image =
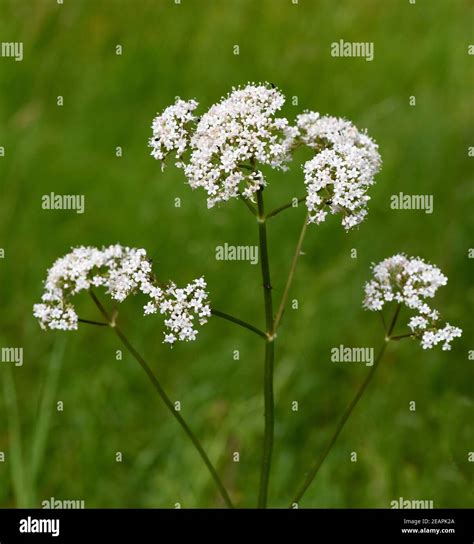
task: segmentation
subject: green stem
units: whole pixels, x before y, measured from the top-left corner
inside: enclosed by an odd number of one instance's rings
[[[377,356],[375,361],[365,379],[360,386],[355,396],[346,409],[330,441],[317,460],[310,471],[307,476],[291,504],[290,508],[299,502],[313,481],[326,458],[330,452],[346,423],[359,401],[373,377],[377,368],[381,361],[389,341],[392,340],[391,335],[396,325],[402,304],[398,303],[397,307],[386,335],[385,340]]]
[[[375,361],[365,379],[360,386],[356,394],[346,409],[335,430],[329,442],[311,469],[303,483],[292,502],[290,508],[299,502],[312,483],[329,453],[336,442],[347,421],[352,413],[373,377],[377,368],[379,365],[389,340],[387,339],[382,346]]]
[[[233,504],[226,489],[201,444],[179,412],[175,410],[174,405],[148,364],[145,360],[132,345],[101,303],[93,291],[91,289],[90,294],[97,307],[115,333],[129,352],[135,359],[143,369],[162,400],[167,408],[183,429],[193,444],[208,469],[216,484],[224,501],[229,508],[233,508]]]
[[[380,315],[382,323],[384,330],[385,333],[387,333],[387,327],[384,316],[382,311],[379,311],[378,314]]]
[[[414,337],[414,335],[413,333],[410,333],[406,334],[395,336],[390,337],[390,341],[391,340],[397,341],[405,338],[410,338]]]
[[[254,216],[257,216],[257,212],[254,206],[249,202],[247,198],[246,198],[241,194],[239,192],[239,197],[246,206]]]
[[[274,430],[274,397],[273,384],[274,362],[274,331],[273,310],[272,291],[269,261],[267,236],[264,207],[263,194],[263,189],[260,189],[257,194],[259,240],[261,271],[263,286],[263,295],[264,299],[266,328],[267,336],[265,346],[264,381],[264,417],[265,421],[264,438],[264,442],[258,503],[258,508],[266,508],[273,448]]]
[[[274,323],[274,331],[276,332],[279,326],[285,307],[294,276],[298,259],[301,253],[302,246],[305,236],[307,228],[308,222],[308,214],[307,214],[304,221],[299,237],[295,251],[292,260],[289,273],[284,290],[280,304],[278,308]]]
[[[78,318],[78,322],[99,326],[109,326],[109,323],[95,321],[86,319]]]
[[[391,336],[396,324],[401,308],[401,303],[398,303],[393,317],[386,336],[386,340],[391,339]]]
[[[266,218],[268,219],[275,216],[281,212],[291,207],[297,207],[295,206],[294,205],[294,200],[293,198],[290,202],[277,208],[266,214]],[[304,202],[306,199],[306,197],[301,197],[297,199],[298,204]]]
[[[267,340],[267,335],[262,331],[256,327],[240,319],[220,311],[215,309],[211,310],[212,315],[217,316],[221,318],[236,324],[253,332],[263,338]]]

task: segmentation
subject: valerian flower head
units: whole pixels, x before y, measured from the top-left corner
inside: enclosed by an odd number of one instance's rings
[[[265,186],[265,180],[262,172],[254,164],[267,165],[273,168],[283,169],[290,158],[289,151],[292,144],[292,130],[286,118],[275,117],[276,112],[284,105],[285,98],[279,90],[265,85],[250,84],[243,88],[234,88],[231,93],[209,109],[201,118],[191,139],[191,156],[188,164],[183,165],[185,174],[192,188],[203,187],[208,195],[208,207],[239,196],[240,192],[245,198],[252,198],[259,189]]]
[[[253,200],[256,192],[267,186],[261,166],[285,170],[296,148],[302,144],[315,151],[315,156],[304,164],[304,179],[307,190],[306,204],[309,209],[309,223],[322,223],[328,214],[342,213],[342,225],[347,231],[358,224],[367,216],[368,189],[374,182],[374,176],[380,168],[381,162],[378,147],[371,138],[348,121],[309,111],[297,116],[295,125],[291,125],[286,118],[277,116],[285,101],[284,95],[271,84],[248,84],[242,88],[235,88],[199,118],[194,117],[195,101],[186,102],[179,100],[155,119],[153,125],[152,156],[163,161],[171,151],[176,151],[177,166],[183,169],[189,184],[193,189],[202,188],[206,191],[208,207],[240,196]]]
[[[181,157],[188,147],[190,125],[196,118],[193,112],[199,104],[194,100],[184,101],[178,97],[173,105],[168,107],[154,119],[152,125],[153,135],[149,140],[149,145],[152,149],[151,154],[155,159],[162,161],[162,167],[164,167],[164,162],[168,155],[174,151],[177,158]]]
[[[165,335],[165,342],[173,344],[176,340],[195,340],[197,333],[195,326],[196,321],[201,325],[206,323],[211,311],[207,301],[206,283],[203,278],[196,279],[184,288],[179,288],[172,282],[165,286],[159,286],[153,274],[151,264],[144,249],[127,248],[117,244],[100,249],[92,247],[78,247],[56,261],[48,272],[41,303],[34,305],[34,314],[43,329],[77,330],[79,319],[72,301],[73,296],[82,291],[102,286],[114,301],[123,302],[130,294],[141,293],[146,295],[151,299],[144,307],[144,314],[156,313],[157,309],[168,317],[164,322],[170,333]]]
[[[378,264],[373,266],[373,279],[365,284],[365,298],[363,304],[365,308],[374,311],[381,311],[385,304],[394,301],[413,311],[414,315],[409,320],[408,325],[414,337],[420,338],[422,349],[428,349],[443,342],[442,350],[449,350],[453,339],[461,336],[462,330],[447,323],[443,325],[440,321],[439,312],[429,306],[425,299],[432,299],[439,287],[446,285],[448,279],[437,267],[427,263],[420,258],[414,257],[409,258],[402,254],[398,254],[384,260]]]
[[[296,129],[290,126],[286,118],[274,116],[285,102],[285,97],[280,91],[266,84],[249,84],[242,88],[235,88],[219,102],[215,104],[199,119],[189,140],[189,156],[177,162],[177,166],[182,167],[191,188],[203,188],[207,193],[208,208],[241,195],[252,200],[255,193],[266,184],[263,174],[257,165],[266,165],[276,169],[285,169],[285,164],[290,158],[290,151],[297,133]],[[159,144],[157,158],[161,158],[163,145],[160,136],[156,143]],[[166,111],[159,118],[160,131],[164,131],[162,125]],[[179,141],[188,144],[187,137],[183,137]],[[174,147],[175,137],[169,146]]]
[[[316,112],[309,111],[297,116],[298,138],[302,143],[316,151],[315,156],[303,165],[307,193],[306,202],[309,213],[309,222],[319,224],[325,220],[328,212],[332,214],[342,213],[342,226],[347,230],[361,223],[367,214],[367,203],[370,198],[367,193],[368,189],[374,182],[374,175],[380,170],[381,162],[377,144],[366,134],[360,131],[351,123],[344,119],[327,116],[321,116]]]

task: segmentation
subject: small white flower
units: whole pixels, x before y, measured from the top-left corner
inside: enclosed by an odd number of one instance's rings
[[[165,343],[173,344],[177,340],[174,334],[165,334],[164,344]]]
[[[150,301],[144,307],[144,315],[146,315],[153,314],[157,312],[157,308],[155,304],[154,303]]]
[[[408,325],[411,330],[413,331],[417,329],[419,329],[423,330],[427,328],[428,324],[428,320],[425,318],[419,315],[410,318]]]
[[[434,297],[438,288],[447,284],[447,279],[437,267],[427,263],[420,258],[409,258],[402,254],[398,254],[386,259],[372,267],[374,278],[365,284],[365,296],[363,304],[366,309],[374,311],[381,311],[384,305],[394,300],[417,313],[409,319],[408,326],[415,336],[419,338],[423,349],[429,349],[443,342],[442,350],[449,350],[453,339],[461,336],[462,330],[447,323],[443,327],[439,322],[439,312],[429,306],[425,299]]]

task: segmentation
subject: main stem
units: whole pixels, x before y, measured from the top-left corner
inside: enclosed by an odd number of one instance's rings
[[[122,331],[117,325],[97,297],[93,291],[90,291],[90,295],[109,325],[114,331],[125,347],[140,365],[145,372],[167,408],[183,429],[193,444],[208,469],[216,484],[224,501],[229,508],[233,508],[233,504],[228,493],[215,469],[200,442],[181,415],[175,410],[174,405],[148,364],[136,349],[132,345]]]
[[[265,421],[264,442],[261,470],[261,474],[258,504],[258,508],[266,508],[273,447],[274,429],[274,397],[273,384],[274,362],[274,331],[273,310],[272,291],[269,262],[265,212],[264,212],[263,189],[260,189],[257,193],[257,197],[260,257],[265,313],[266,330],[267,336],[265,346],[264,379],[264,417]]]
[[[337,440],[346,423],[372,379],[385,351],[389,338],[387,338],[384,342],[370,371],[360,386],[356,394],[346,409],[335,430],[329,442],[316,461],[307,476],[291,504],[290,509],[295,503],[297,504],[301,499],[314,480],[326,458]]]

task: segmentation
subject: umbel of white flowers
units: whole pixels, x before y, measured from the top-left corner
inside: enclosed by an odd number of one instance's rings
[[[178,340],[185,341],[195,340],[197,333],[196,324],[202,325],[206,323],[211,311],[207,301],[206,283],[203,278],[196,279],[183,288],[179,288],[172,281],[165,286],[158,285],[153,274],[151,264],[144,249],[127,248],[117,244],[100,249],[92,247],[78,247],[56,261],[48,272],[41,304],[34,304],[34,314],[43,329],[77,330],[78,326],[78,316],[72,302],[72,297],[82,291],[97,287],[103,287],[113,300],[123,302],[130,294],[141,293],[147,295],[150,299],[144,307],[144,315],[158,312],[165,316],[165,325],[169,331],[165,335],[164,342],[172,344]]]
[[[286,118],[275,116],[285,102],[284,94],[270,84],[249,84],[243,88],[235,88],[199,118],[193,113],[199,104],[194,100],[186,101],[179,98],[154,119],[152,126],[153,134],[149,141],[152,156],[164,164],[167,158],[174,153],[177,166],[183,169],[191,188],[203,188],[207,193],[207,207],[241,196],[253,200],[256,192],[267,185],[261,166],[267,166],[274,169],[286,170],[296,148],[306,146],[315,152],[313,158],[303,165],[304,179],[307,193],[306,203],[309,213],[309,222],[318,224],[324,221],[328,213],[342,213],[342,225],[347,230],[359,224],[367,215],[368,189],[374,182],[374,175],[380,170],[381,162],[377,144],[365,133],[360,131],[349,121],[308,111],[298,115],[293,126]]]
[[[422,349],[428,349],[440,343],[443,343],[442,350],[449,350],[453,339],[461,336],[462,330],[447,323],[443,325],[440,321],[440,315],[438,311],[430,307],[426,300],[434,297],[437,289],[447,284],[447,278],[437,267],[425,262],[420,258],[414,257],[409,258],[402,254],[397,254],[373,266],[373,277],[365,286],[365,298],[363,304],[365,308],[374,311],[381,311],[386,303],[397,302],[415,313],[409,320],[408,325],[414,337],[420,338]]]

